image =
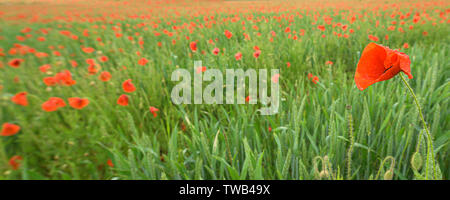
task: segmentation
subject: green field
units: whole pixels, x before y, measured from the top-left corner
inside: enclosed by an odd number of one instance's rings
[[[45,2],[23,3],[0,3],[0,124],[7,123],[19,125],[21,130],[13,136],[0,136],[0,179],[296,179],[396,179],[448,179],[450,175],[449,143],[450,51],[449,1],[381,2],[352,1],[333,1],[321,4],[302,1],[248,3],[194,2],[185,1],[166,4],[137,2],[123,5],[120,1],[97,2],[88,7],[81,2],[64,5]],[[194,63],[199,59],[207,69],[280,69],[280,85],[281,107],[278,114],[265,116],[256,112],[262,105],[239,104],[208,105],[183,104],[175,105],[171,99],[171,90],[178,83],[171,81],[171,73],[178,68],[186,68],[194,74]],[[368,35],[376,36],[379,43],[407,54],[410,58],[413,78],[408,81],[417,96],[432,136],[434,156],[427,154],[427,138],[415,102],[399,74],[391,80],[377,83],[362,91],[356,88],[354,80],[356,65],[365,46],[375,40]],[[76,83],[70,86],[59,84],[47,86],[42,79],[53,76],[68,69]],[[61,97],[68,105],[52,112],[43,111],[42,104],[51,97]],[[67,100],[72,97],[88,98],[89,104],[81,109],[72,109]],[[11,98],[19,92],[27,92],[28,106],[23,106],[12,103]],[[122,83],[130,78],[137,90],[129,93],[123,91]],[[129,106],[122,106],[116,103],[121,94],[129,95]],[[14,169],[10,160],[15,155],[21,156],[20,166]],[[100,73],[105,71],[111,73],[111,79],[106,82],[99,80]],[[15,58],[24,59],[19,67],[10,67],[9,62]],[[198,50],[194,52],[189,48],[191,42],[196,42]],[[261,56],[254,58],[255,46],[260,48]],[[45,73],[39,70],[45,63],[51,66]],[[150,105],[158,109],[156,118],[149,109]],[[308,77],[309,73],[319,78],[316,84]],[[85,59],[93,59],[96,63],[90,67]],[[145,57],[149,62],[141,65],[137,62]],[[225,29],[233,33],[231,38],[226,38]],[[86,47],[94,48],[92,54],[84,51]],[[241,60],[234,59],[239,51],[243,56]],[[211,53],[216,46],[220,51],[218,55]],[[326,26],[324,31],[318,29],[319,24]],[[102,56],[109,59],[102,62]],[[32,19],[37,12],[39,17]]]

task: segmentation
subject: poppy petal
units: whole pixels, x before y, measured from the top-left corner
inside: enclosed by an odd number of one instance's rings
[[[386,52],[385,48],[375,43],[371,43],[366,46],[358,63],[357,68],[355,74],[355,82],[359,90],[363,90],[377,81],[378,78],[384,73],[385,69],[384,65],[384,61],[386,57]]]
[[[410,65],[411,63],[409,56],[405,54],[399,54],[400,60],[400,69],[407,75],[409,79],[412,79],[413,77],[411,73]]]

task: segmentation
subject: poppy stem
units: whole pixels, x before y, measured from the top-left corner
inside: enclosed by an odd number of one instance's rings
[[[433,172],[434,178],[437,178],[435,163],[434,156],[434,152],[433,148],[432,137],[428,129],[426,122],[425,122],[421,107],[413,90],[410,86],[406,80],[403,76],[403,74],[400,74],[400,76],[403,82],[409,90],[414,99],[416,105],[418,109],[423,126],[426,131],[427,135],[427,139],[428,143],[427,148],[427,155],[425,173],[425,177],[428,178],[429,171],[428,173],[429,158],[432,159],[433,168]],[[430,158],[430,154],[431,154],[431,158]]]

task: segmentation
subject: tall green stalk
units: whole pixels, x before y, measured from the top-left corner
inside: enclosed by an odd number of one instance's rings
[[[427,144],[428,142],[427,149],[427,155],[425,171],[425,176],[427,180],[428,178],[429,170],[428,172],[429,166],[428,168],[429,163],[429,159],[432,159],[433,169],[433,174],[435,178],[437,177],[437,173],[435,164],[434,155],[433,145],[432,141],[432,137],[428,129],[426,122],[425,122],[421,107],[413,90],[405,79],[401,73],[400,76],[403,82],[409,90],[414,99],[416,105],[419,111],[421,120],[423,124],[424,129],[426,130],[427,136]]]

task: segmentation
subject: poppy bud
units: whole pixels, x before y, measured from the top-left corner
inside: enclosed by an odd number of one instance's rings
[[[422,166],[423,162],[423,160],[421,154],[419,152],[415,152],[412,157],[411,162],[412,168],[415,170],[420,170]]]
[[[322,170],[319,174],[319,175],[321,179],[326,178],[330,177],[329,176],[329,172],[326,170]]]
[[[389,169],[384,175],[384,180],[392,180],[394,172],[393,173],[393,169]]]

